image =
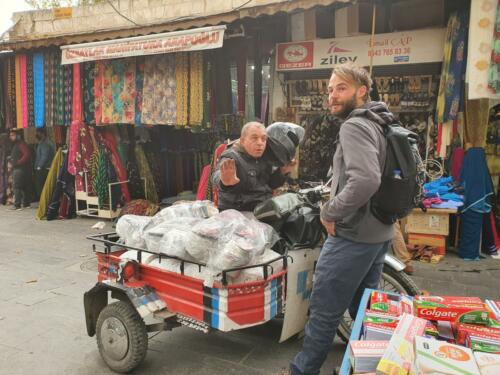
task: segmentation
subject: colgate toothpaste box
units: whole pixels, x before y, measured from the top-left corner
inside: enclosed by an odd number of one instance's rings
[[[373,291],[370,298],[370,310],[388,313],[394,315],[399,315],[399,304],[400,296],[386,293],[378,291]]]
[[[375,371],[378,363],[388,345],[388,341],[350,341],[349,344],[350,359],[354,374],[363,374],[373,372]]]
[[[456,336],[456,340],[457,344],[462,345],[466,345],[466,341],[468,336],[481,337],[485,339],[494,340],[500,343],[500,329],[493,328],[484,326],[467,324],[458,324],[455,326]]]
[[[489,312],[485,304],[478,297],[452,297],[430,296],[418,296],[414,298],[415,315],[430,320],[443,321],[447,321],[463,323],[480,324],[487,325],[489,318]]]
[[[389,341],[394,333],[395,327],[389,327],[374,323],[363,323],[363,336],[364,340],[375,341]]]
[[[487,306],[491,311],[494,316],[495,320],[500,321],[500,301],[487,300],[485,301]]]
[[[382,326],[387,327],[395,328],[399,321],[399,317],[391,314],[378,311],[366,310],[365,312],[365,316],[363,320],[364,323],[369,323],[378,324]]]

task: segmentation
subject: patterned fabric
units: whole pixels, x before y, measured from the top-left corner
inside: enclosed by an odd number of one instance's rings
[[[135,149],[135,154],[139,171],[140,177],[145,179],[146,187],[146,199],[152,202],[157,203],[159,202],[155,181],[143,149],[140,144],[136,144]]]
[[[73,65],[64,65],[63,67],[64,103],[64,120],[63,125],[70,126],[72,121],[72,114],[73,92]]]
[[[189,84],[190,92],[189,115],[189,124],[192,126],[201,126],[203,121],[204,97],[203,98],[204,82],[203,74],[204,70],[203,63],[203,52],[193,52],[189,54],[190,60],[190,80]]]
[[[60,126],[64,125],[64,83],[63,70],[63,66],[58,62],[56,66],[56,99],[55,124]]]
[[[16,55],[15,60],[15,81],[16,103],[16,128],[23,128],[23,122],[24,124],[23,115],[22,97],[21,80],[21,55]]]
[[[188,54],[183,52],[181,53],[175,53],[175,64],[176,88],[177,110],[177,119],[176,124],[182,126],[188,126],[188,113],[189,105],[188,101],[189,89],[189,67]],[[201,80],[198,84],[202,84]]]
[[[6,100],[6,128],[8,129],[16,127],[16,91],[15,83],[16,79],[15,74],[15,57],[10,57],[6,60],[5,73],[6,75],[5,80],[6,84],[4,88],[4,93]]]
[[[63,149],[59,148],[56,153],[53,160],[50,168],[43,188],[41,193],[40,198],[38,209],[36,215],[37,219],[41,220],[45,218],[47,213],[48,207],[57,183],[57,179],[58,175],[63,163],[63,155],[62,150]]]
[[[45,83],[44,81],[45,97],[45,123],[47,127],[52,127],[55,122],[56,92],[55,88],[56,74],[57,56],[56,52],[49,51],[45,54],[44,65],[45,63],[44,69]]]
[[[83,175],[83,172],[90,172],[90,159],[94,151],[94,148],[89,126],[80,121],[73,121],[70,128],[70,132],[68,154],[68,171],[73,175],[79,174]]]
[[[45,95],[44,72],[44,54],[40,52],[33,54],[33,62],[34,84],[34,123],[35,127],[39,128],[44,126],[45,122]]]
[[[34,112],[34,83],[33,60],[33,55],[28,53],[27,58],[27,63],[26,67],[27,71],[27,89],[28,111],[28,127],[33,129],[35,125]]]
[[[466,56],[468,15],[465,11],[458,14],[454,14],[449,18],[446,34],[444,52],[444,56],[437,105],[437,122],[442,123],[456,119],[458,113],[462,111],[464,103],[463,94],[463,86],[464,82],[463,77],[465,73],[466,63]]]
[[[104,61],[97,61],[95,67],[94,85],[95,115],[95,121],[96,125],[102,125],[103,95],[103,90],[104,68]]]
[[[73,85],[72,89],[73,93],[72,108],[72,121],[79,121],[83,120],[83,115],[82,108],[83,104],[82,99],[82,93],[81,70],[81,65],[77,63],[78,64],[73,64]]]
[[[143,97],[144,70],[145,66],[144,57],[136,57],[136,76],[135,78],[136,82],[135,111],[135,125],[141,125],[141,120]]]
[[[108,124],[112,123],[113,111],[113,93],[112,89],[113,71],[113,67],[111,61],[103,61],[103,69],[102,92],[102,118],[101,120],[102,124]]]
[[[20,72],[21,86],[22,120],[22,127],[27,128],[29,124],[28,103],[28,94],[27,89],[28,91],[27,74],[27,55],[20,55]]]
[[[496,13],[496,20],[494,28],[492,44],[492,49],[488,80],[488,86],[492,91],[493,94],[500,97],[500,0],[498,2]]]
[[[144,74],[142,112],[141,123],[146,124],[173,125],[177,123],[177,101],[176,92],[180,89],[177,87],[175,57],[172,53],[158,56],[148,56],[145,60]]]
[[[100,147],[98,151],[95,156],[96,156],[97,161],[92,164],[93,168],[92,172],[93,178],[93,188],[97,195],[98,199],[100,205],[104,205],[108,203],[108,182],[107,159],[106,152],[104,147]]]
[[[82,64],[83,66],[82,88],[83,92],[83,103],[84,121],[88,124],[95,124],[96,121],[95,116],[95,98],[94,91],[95,69],[96,65],[95,62],[86,62]]]
[[[124,123],[133,124],[135,121],[135,107],[136,81],[135,77],[136,73],[136,63],[134,58],[130,59],[115,60],[112,62],[113,70],[112,88],[113,96],[113,114],[112,123]]]
[[[120,212],[120,216],[128,214],[138,215],[143,216],[153,216],[158,212],[159,208],[158,204],[151,203],[146,200],[142,199],[134,199],[133,201],[127,202]]]

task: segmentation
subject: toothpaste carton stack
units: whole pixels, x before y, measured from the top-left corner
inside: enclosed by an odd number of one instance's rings
[[[354,373],[361,374],[375,372],[378,363],[388,345],[389,341],[368,341],[364,340],[360,341],[349,341],[350,360]]]

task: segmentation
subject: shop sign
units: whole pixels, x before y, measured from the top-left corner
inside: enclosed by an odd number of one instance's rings
[[[107,59],[112,59],[133,56],[161,54],[186,51],[194,51],[218,48],[222,47],[223,43],[225,26],[216,26],[189,30],[120,39],[116,40],[65,46],[61,46],[62,54],[62,64],[68,64]]]
[[[301,42],[281,43],[277,45],[276,70],[281,71],[286,71],[316,69],[331,69],[335,64],[352,63],[362,66],[369,66],[372,53],[374,66],[412,64],[419,63],[442,62],[443,56],[445,29],[428,29],[375,35],[373,53],[370,45],[370,35],[331,39],[323,39]]]
[[[72,8],[70,7],[65,7],[61,8],[54,8],[53,11],[54,19],[63,19],[72,18]]]

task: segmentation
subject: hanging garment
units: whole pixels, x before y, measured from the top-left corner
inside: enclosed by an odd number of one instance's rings
[[[177,113],[177,119],[176,124],[180,126],[188,126],[188,112],[189,104],[188,100],[189,90],[189,65],[188,54],[184,52],[175,54],[175,63],[176,91]],[[197,84],[202,84],[202,82],[197,82]]]
[[[64,126],[65,116],[64,93],[65,93],[64,88],[64,78],[63,67],[60,63],[59,60],[56,66],[56,98],[55,121],[55,125]]]
[[[451,161],[451,174],[453,178],[454,181],[458,181],[460,178],[461,170],[463,165],[464,157],[465,153],[463,148],[459,147],[453,151]]]
[[[16,112],[17,114],[16,105],[17,107],[16,98],[16,65],[15,60],[16,62],[15,56],[13,56],[8,58],[8,69],[7,90],[7,95],[8,103],[10,103],[9,108],[10,110],[8,114],[7,123],[7,128],[17,128],[17,123]]]
[[[63,155],[62,150],[63,149],[59,148],[56,153],[53,160],[50,168],[43,188],[41,193],[40,198],[39,204],[36,216],[39,220],[45,219],[46,217],[48,206],[52,197],[57,181],[58,174],[63,164]]]
[[[95,117],[95,121],[96,125],[102,125],[103,105],[103,91],[104,69],[104,61],[97,61],[95,64],[94,87],[94,99]]]
[[[111,64],[112,70],[111,88],[112,94],[112,112],[111,123],[134,123],[135,119],[135,102],[134,102],[136,90],[135,89],[135,75],[136,67],[134,58],[130,59],[122,59],[112,60]]]
[[[63,81],[64,89],[64,119],[63,126],[70,126],[72,121],[72,117],[73,91],[73,65],[63,65],[63,75],[64,83]]]
[[[481,213],[489,213],[491,210],[491,199],[493,195],[493,187],[491,182],[491,178],[488,171],[485,156],[484,149],[480,148],[470,148],[465,154],[461,177],[465,190],[465,196],[463,212],[470,211]]]
[[[105,148],[102,146],[96,149],[92,155],[91,160],[91,181],[92,191],[97,195],[99,204],[104,205],[108,200],[108,184],[106,162]]]
[[[102,115],[101,124],[111,124],[113,115],[113,92],[112,88],[113,72],[113,67],[111,61],[106,60],[102,62],[103,66],[102,91]]]
[[[44,54],[44,82],[45,98],[44,102],[45,106],[45,125],[48,127],[53,127],[55,122],[56,94],[56,77],[57,53],[53,51],[49,51]]]
[[[40,52],[33,54],[33,64],[34,86],[34,123],[35,127],[39,128],[45,126],[45,94],[44,71],[44,54]]]
[[[92,139],[92,133],[89,126],[80,121],[74,121],[71,125],[70,130],[68,153],[68,170],[70,174],[75,175],[79,174],[83,177],[84,173],[91,171],[90,160],[94,151],[94,142]],[[84,191],[84,186],[77,186],[78,191]],[[89,185],[91,185],[90,181]]]
[[[2,94],[4,103],[4,119],[5,129],[9,129],[15,127],[15,125],[12,117],[13,113],[12,106],[15,105],[15,94],[14,97],[14,102],[12,101],[13,97],[12,88],[12,80],[11,76],[12,66],[12,58],[6,58],[2,67],[2,73],[1,71],[2,79],[2,87],[1,85]],[[14,89],[15,91],[15,84]]]
[[[144,57],[137,57],[136,60],[136,78],[135,76],[136,81],[135,86],[136,84],[135,108],[135,125],[141,125],[141,120],[143,100],[143,94],[144,74],[145,62]]]
[[[468,260],[480,260],[481,237],[483,218],[483,214],[472,210],[468,210],[460,215],[461,220],[460,223],[460,243],[458,253],[461,258]]]
[[[15,60],[15,81],[16,103],[16,128],[23,128],[23,122],[24,124],[23,115],[22,95],[21,82],[21,55],[16,55]]]
[[[48,207],[46,217],[47,220],[61,219],[65,219],[73,217],[75,212],[74,178],[67,170],[67,154],[58,173],[56,185],[52,195],[51,201]],[[61,216],[61,208],[63,206],[64,216]]]
[[[117,148],[117,144],[116,139],[112,133],[108,131],[105,131],[101,133],[100,143],[104,145],[109,152],[108,155],[109,159],[113,166],[116,172],[117,180],[121,182],[127,180],[127,175],[126,170],[124,166],[121,161]],[[122,197],[124,202],[130,201],[130,196],[127,184],[126,183],[118,185],[122,192]],[[109,179],[109,173],[108,176]]]
[[[29,124],[28,101],[28,94],[27,71],[27,56],[23,54],[24,55],[20,55],[20,78],[21,88],[20,86],[21,92],[22,114],[21,119],[22,117],[22,128],[27,128]]]
[[[178,82],[176,79],[176,58],[174,54],[156,56],[147,56],[145,60],[142,110],[142,116],[141,121],[143,124],[174,125],[178,123],[177,114],[177,98],[176,94],[181,88],[177,86]]]
[[[127,171],[129,182],[128,184],[131,197],[132,200],[137,199],[145,199],[145,189],[144,182],[141,178],[139,172],[136,160],[135,155],[132,149],[128,158]]]
[[[33,55],[28,53],[27,58],[27,63],[26,67],[27,71],[27,89],[28,111],[28,128],[34,128],[35,124],[35,120],[34,115],[35,114],[34,107],[34,82],[33,59]]]
[[[496,12],[496,16],[493,35],[492,42],[492,47],[491,58],[488,75],[488,86],[491,91],[493,95],[500,97],[500,1],[498,1]]]
[[[204,82],[203,71],[204,71],[203,64],[204,66],[203,52],[191,52],[189,55],[190,63],[189,65],[190,69],[190,76],[189,87],[190,91],[189,102],[189,126],[201,126],[203,121],[204,107],[203,88]]]
[[[500,248],[500,240],[496,229],[495,220],[495,216],[493,212],[487,214],[483,214],[482,237],[482,248],[483,252],[489,255],[497,255]]]
[[[147,158],[141,145],[136,144],[135,149],[135,154],[137,162],[137,166],[139,171],[140,177],[145,180],[146,188],[146,199],[154,203],[158,203],[159,201],[157,190],[153,175],[149,166]]]
[[[73,85],[72,90],[73,94],[72,107],[72,121],[83,121],[83,102],[82,93],[81,70],[81,65],[78,63],[73,64]]]
[[[468,13],[464,12],[460,12],[459,14],[455,13],[449,18],[445,40],[444,55],[436,110],[437,122],[442,123],[455,119],[463,107],[464,77],[466,67],[468,22]]]
[[[448,121],[439,125],[439,134],[438,139],[437,150],[439,157],[445,159],[447,156],[447,147],[451,144],[452,138],[453,125],[453,121]]]
[[[94,93],[95,73],[95,69],[96,65],[95,62],[83,62],[83,76],[82,80],[83,100],[83,105],[84,119],[85,123],[90,124],[95,124],[95,97]]]

